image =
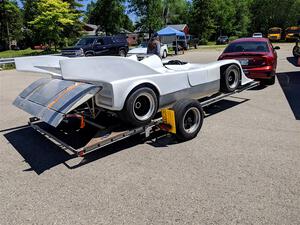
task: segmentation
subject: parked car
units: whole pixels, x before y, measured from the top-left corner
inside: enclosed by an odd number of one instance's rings
[[[70,57],[89,56],[113,55],[117,55],[125,57],[128,51],[128,44],[125,36],[87,36],[85,37],[80,39],[74,47],[64,48],[62,51],[62,55]]]
[[[262,38],[263,36],[263,34],[261,33],[253,33],[252,37],[255,38]]]
[[[147,42],[143,42],[135,48],[129,50],[127,56],[136,55],[140,58],[144,58],[145,55],[147,55],[147,48],[148,44]],[[160,53],[161,58],[166,58],[168,54],[168,46],[165,44],[161,44]]]
[[[105,110],[112,113],[133,126],[142,126],[148,124],[155,116],[160,109],[171,106],[179,100],[188,98],[193,99],[198,99],[222,92],[232,92],[240,86],[253,82],[243,74],[240,63],[236,60],[226,60],[205,64],[192,64],[175,60],[171,60],[163,63],[158,56],[152,55],[140,61],[135,56],[127,57],[87,57],[69,58],[58,56],[20,57],[15,59],[17,70],[26,71],[37,71],[52,74],[52,78],[42,78],[29,86],[14,100],[14,105],[49,124],[55,127],[59,125],[66,115],[86,103],[95,110]],[[89,101],[92,97],[94,101]]]
[[[235,59],[240,62],[245,73],[248,77],[257,80],[261,80],[263,83],[271,85],[275,83],[275,76],[277,64],[277,55],[276,50],[281,49],[278,47],[273,47],[270,41],[266,38],[240,38],[230,43],[219,57],[218,60],[231,59]]]
[[[219,36],[217,39],[216,43],[217,45],[220,44],[228,44],[229,43],[229,39],[228,36]]]

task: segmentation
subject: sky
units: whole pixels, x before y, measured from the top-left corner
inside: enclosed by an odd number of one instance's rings
[[[87,4],[91,2],[92,1],[97,1],[95,0],[82,0],[81,3],[82,4],[84,5],[83,8],[85,11],[86,9]],[[129,16],[132,21],[136,21],[137,19],[135,15],[133,14],[129,14]],[[18,0],[18,4],[22,7],[21,1],[19,0]]]

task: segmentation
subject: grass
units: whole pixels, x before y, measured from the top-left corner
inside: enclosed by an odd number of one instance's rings
[[[9,50],[1,52],[0,53],[0,58],[11,58],[25,56],[43,55],[48,54],[52,54],[59,53],[52,50],[51,51],[47,50],[48,51],[42,50],[34,50],[30,48],[26,48],[28,49],[20,50]]]

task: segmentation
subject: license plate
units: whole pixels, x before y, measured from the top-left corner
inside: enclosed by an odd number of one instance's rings
[[[249,61],[248,59],[240,59],[239,61],[242,66],[248,65]]]

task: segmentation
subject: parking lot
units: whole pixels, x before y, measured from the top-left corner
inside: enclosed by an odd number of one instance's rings
[[[26,125],[29,115],[11,105],[14,99],[23,89],[42,75],[9,71],[0,71],[0,154],[0,224],[166,224],[245,224],[296,225],[300,223],[300,67],[296,67],[292,57],[292,44],[280,44],[281,48],[278,52],[278,73],[275,85],[257,88],[237,94],[205,109],[206,115],[202,129],[195,139],[182,143],[177,143],[170,137],[163,137],[156,140],[143,141],[136,137],[118,143],[91,154],[84,158],[74,158]],[[191,62],[204,63],[215,61],[221,52],[222,48],[200,48],[175,57],[169,57]]]

